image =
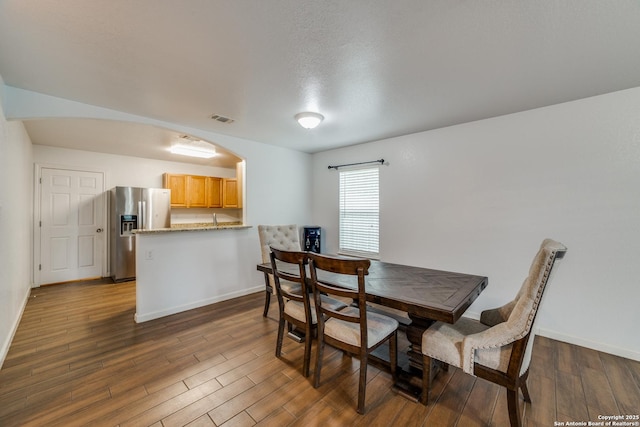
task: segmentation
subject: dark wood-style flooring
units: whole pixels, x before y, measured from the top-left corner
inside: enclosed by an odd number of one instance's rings
[[[262,318],[263,292],[140,324],[134,323],[135,284],[97,281],[34,288],[0,374],[0,426],[250,426],[254,425],[275,426],[508,426],[505,390],[452,368],[437,375],[428,408],[392,392],[390,374],[369,366],[366,407],[368,412],[362,417],[355,412],[359,362],[327,347],[320,388],[316,389],[301,374],[303,345],[286,338],[281,359],[274,357],[277,309],[273,304],[268,318]],[[640,363],[549,339],[537,337],[528,384],[533,402],[523,406],[525,426],[553,426],[555,421],[598,421],[598,415],[640,414]]]

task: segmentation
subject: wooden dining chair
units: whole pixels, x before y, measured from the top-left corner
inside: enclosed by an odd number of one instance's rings
[[[305,344],[302,373],[305,377],[309,377],[312,340],[317,328],[317,316],[314,304],[308,291],[306,269],[308,262],[308,253],[298,251],[287,251],[271,248],[270,256],[279,310],[279,319],[276,349],[276,357],[281,357],[282,345],[284,336],[285,322],[304,331],[304,346]],[[347,306],[344,302],[323,296],[321,302],[335,310],[343,309]]]
[[[389,346],[391,373],[395,384],[396,377],[397,355],[397,336],[398,322],[394,319],[380,314],[368,312],[366,305],[365,277],[371,262],[367,259],[351,259],[331,257],[309,253],[309,260],[310,271],[318,323],[318,340],[314,378],[314,387],[319,388],[324,345],[328,344],[358,357],[360,361],[360,370],[357,411],[362,415],[365,411],[365,402],[367,367],[369,354],[388,340]],[[339,286],[335,282],[322,277],[322,271],[353,277],[357,280],[357,286],[355,290]],[[321,298],[323,294],[353,300],[355,306],[350,306],[340,311],[335,310],[324,303]]]
[[[270,263],[271,246],[282,250],[293,251],[301,251],[298,226],[294,224],[286,225],[258,225],[258,232],[262,259],[262,263]],[[263,317],[267,316],[270,304],[272,294],[275,294],[275,288],[273,275],[265,272],[265,303],[263,313]],[[300,292],[300,287],[289,289],[294,292]]]
[[[507,400],[510,423],[512,427],[520,427],[522,423],[518,394],[522,390],[524,401],[531,402],[526,383],[535,334],[533,325],[545,290],[556,259],[562,258],[568,249],[562,244],[547,238],[542,243],[531,265],[528,276],[514,299],[500,308],[482,311],[480,321],[463,317],[454,324],[436,322],[423,333],[422,341],[423,363],[423,387],[421,399],[422,403],[428,404],[434,362],[437,361],[460,368],[465,372],[505,387],[507,391]]]

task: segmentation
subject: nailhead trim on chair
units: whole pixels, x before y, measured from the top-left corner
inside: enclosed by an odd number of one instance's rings
[[[519,334],[506,341],[496,344],[487,346],[473,347],[470,356],[470,367],[472,376],[475,359],[475,350],[483,350],[503,347],[516,341],[522,338],[528,334],[532,325],[543,293],[549,278],[550,274],[557,251],[551,251],[547,259],[545,268],[542,279],[542,283],[537,292],[534,300],[533,305],[528,317],[525,329]]]

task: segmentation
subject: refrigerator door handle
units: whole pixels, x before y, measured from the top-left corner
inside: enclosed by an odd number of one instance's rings
[[[143,229],[147,229],[146,219],[146,202],[142,200],[141,205],[142,206],[141,227]]]
[[[142,207],[142,203],[143,202],[139,201],[136,203],[138,204],[137,215],[138,220],[137,223],[138,228],[141,229],[143,228],[143,224]]]

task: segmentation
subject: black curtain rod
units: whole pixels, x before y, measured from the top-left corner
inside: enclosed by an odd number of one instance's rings
[[[367,164],[376,163],[384,164],[384,159],[378,159],[380,160],[371,161],[356,163],[347,164],[332,166],[328,166],[328,169],[336,169],[336,170],[341,167],[351,166]]]

